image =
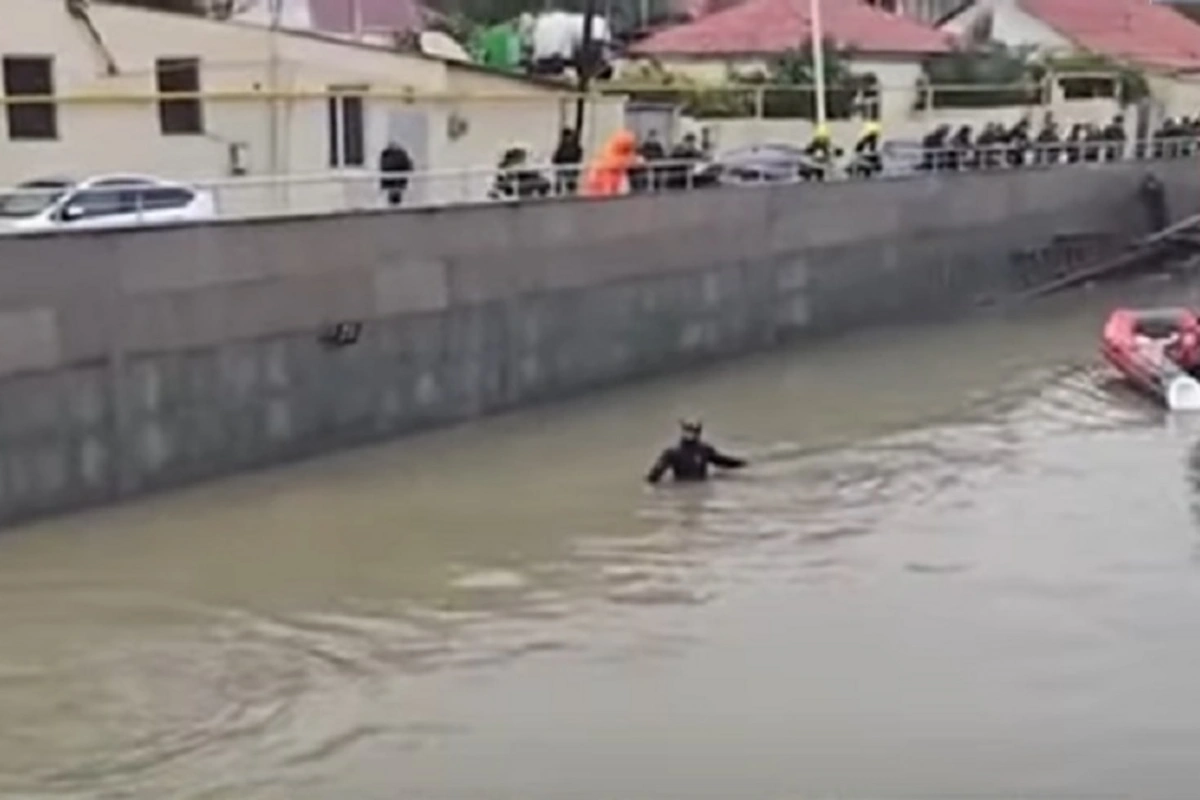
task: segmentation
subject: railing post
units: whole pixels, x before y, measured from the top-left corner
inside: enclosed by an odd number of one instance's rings
[[[765,96],[766,88],[762,86],[757,86],[754,91],[754,103],[755,111],[756,129],[760,132],[765,129]]]

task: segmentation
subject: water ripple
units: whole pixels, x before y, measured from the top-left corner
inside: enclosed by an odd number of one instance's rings
[[[1121,402],[1091,370],[1070,366],[1030,374],[1002,392],[973,397],[951,415],[928,426],[820,450],[785,441],[764,445],[753,477],[645,495],[631,529],[563,535],[560,548],[538,561],[493,554],[492,560],[456,552],[425,595],[357,596],[357,586],[317,608],[228,607],[67,573],[8,573],[1,582],[0,628],[23,632],[40,656],[0,651],[0,706],[7,716],[0,732],[0,794],[17,797],[223,797],[301,785],[352,763],[364,752],[396,755],[465,736],[470,727],[449,714],[419,713],[420,688],[497,675],[501,666],[575,661],[602,664],[680,659],[709,640],[696,621],[712,619],[737,592],[790,590],[818,600],[853,594],[889,578],[912,592],[952,592],[966,585],[999,599],[1013,619],[1081,651],[1113,638],[1154,631],[1184,634],[1181,622],[1135,623],[1120,608],[1084,617],[1075,608],[1112,599],[1115,585],[1187,571],[1190,540],[1182,541],[1183,563],[1162,556],[1133,558],[1124,550],[1093,554],[1085,576],[1073,573],[1074,551],[1040,572],[1028,562],[1006,563],[1021,526],[1020,506],[1004,510],[1007,540],[980,542],[971,524],[1001,479],[1079,484],[1090,472],[1076,460],[1031,459],[1030,453],[1050,439],[1154,426],[1162,417],[1150,406]],[[1084,521],[1053,507],[1042,514],[1069,527]],[[1200,487],[1200,457],[1193,453],[1193,479]],[[952,601],[933,611],[953,615]]]

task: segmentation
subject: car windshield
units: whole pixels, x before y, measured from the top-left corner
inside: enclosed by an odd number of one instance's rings
[[[33,181],[19,186],[14,190],[0,193],[0,218],[15,218],[30,217],[39,213],[57,201],[69,187],[70,183],[49,181]]]

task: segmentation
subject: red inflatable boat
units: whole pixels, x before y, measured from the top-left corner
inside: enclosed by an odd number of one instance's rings
[[[1194,312],[1184,307],[1140,310],[1119,309],[1112,312],[1104,328],[1102,346],[1103,355],[1132,385],[1156,398],[1171,410],[1200,411],[1200,383],[1195,376],[1200,375],[1200,320]]]

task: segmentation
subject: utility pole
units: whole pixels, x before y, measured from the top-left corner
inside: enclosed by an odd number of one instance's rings
[[[583,21],[582,43],[580,52],[577,62],[577,90],[579,94],[576,105],[575,128],[577,139],[581,144],[584,140],[583,135],[583,128],[585,120],[586,100],[590,85],[591,78],[595,67],[595,61],[593,57],[593,30],[597,7],[597,0],[586,0]]]
[[[825,70],[822,15],[821,0],[810,0],[810,21],[812,56],[813,67],[815,75],[816,107],[816,124],[820,127],[826,124]]]
[[[279,80],[280,67],[279,38],[284,0],[269,0],[268,5],[270,20],[267,30],[268,52],[268,91],[270,96],[268,102],[268,113],[269,143],[268,157],[271,173],[276,175],[283,171],[280,159]]]

